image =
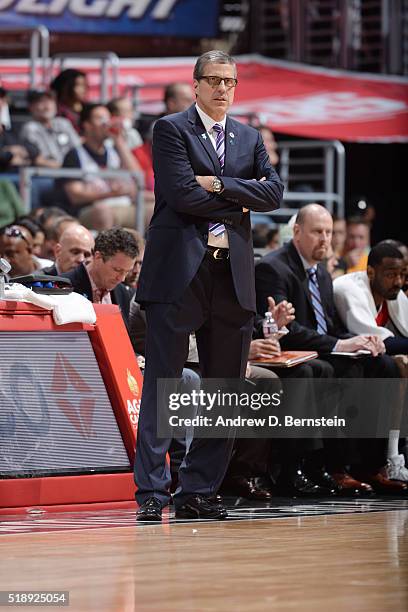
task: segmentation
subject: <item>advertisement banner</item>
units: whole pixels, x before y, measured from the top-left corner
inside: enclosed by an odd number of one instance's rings
[[[218,0],[146,0],[0,0],[0,32],[3,26],[20,28],[35,27],[41,24],[53,32],[60,32],[119,35],[124,34],[135,34],[147,36],[213,37],[217,35],[218,21]]]
[[[275,60],[255,55],[236,57],[238,64],[238,80],[232,112],[238,116],[255,114],[276,132],[309,138],[324,139],[339,139],[344,142],[381,143],[408,143],[408,83],[405,77],[339,71]],[[120,61],[119,77],[120,91],[124,93],[129,86],[140,85],[140,102],[139,111],[155,115],[163,112],[163,87],[172,81],[192,83],[192,74],[196,58],[127,58]],[[11,90],[29,88],[29,66],[18,60],[0,60],[0,85]],[[73,66],[87,73],[90,89],[90,100],[97,100],[100,93],[100,65],[96,62],[75,59]]]

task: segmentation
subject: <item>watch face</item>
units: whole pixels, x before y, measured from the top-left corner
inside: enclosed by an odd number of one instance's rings
[[[217,193],[221,191],[222,187],[222,183],[221,182],[218,178],[214,178],[213,183],[213,191]]]

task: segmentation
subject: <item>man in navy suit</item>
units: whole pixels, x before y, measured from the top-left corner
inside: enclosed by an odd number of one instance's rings
[[[257,131],[228,117],[227,112],[233,101],[237,78],[236,65],[231,57],[220,51],[209,51],[197,60],[193,74],[196,103],[183,112],[163,117],[156,122],[153,134],[153,163],[155,175],[155,211],[148,231],[145,254],[136,297],[145,309],[147,322],[146,366],[135,459],[136,499],[140,505],[138,520],[161,520],[162,507],[169,503],[170,474],[165,461],[170,439],[157,439],[157,378],[179,378],[187,357],[189,332],[196,334],[202,377],[236,378],[244,376],[255,310],[254,267],[249,210],[264,212],[280,207],[283,187],[271,165],[260,135]],[[230,457],[232,440],[194,439],[179,471],[179,487],[174,497],[177,517],[221,519],[226,517],[226,509],[211,500],[221,483]]]

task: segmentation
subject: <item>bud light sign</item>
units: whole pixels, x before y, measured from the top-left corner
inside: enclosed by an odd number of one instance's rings
[[[27,27],[35,27],[41,24],[55,32],[74,32],[102,34],[137,34],[147,36],[161,36],[213,37],[217,35],[218,21],[218,0],[145,0],[0,0],[0,26]]]

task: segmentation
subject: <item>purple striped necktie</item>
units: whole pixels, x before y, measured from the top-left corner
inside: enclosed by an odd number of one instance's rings
[[[216,137],[216,152],[221,168],[221,174],[223,174],[224,167],[225,161],[225,136],[223,127],[219,124],[215,123],[212,129],[215,133]],[[215,236],[222,235],[225,231],[225,226],[221,223],[215,223],[209,222],[209,232]]]
[[[316,267],[312,267],[307,269],[308,279],[308,285],[311,299],[316,319],[317,325],[317,330],[319,334],[327,334],[327,325],[322,304],[322,301],[316,271]]]

